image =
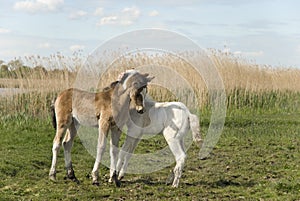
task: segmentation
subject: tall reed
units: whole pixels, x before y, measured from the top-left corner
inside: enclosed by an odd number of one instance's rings
[[[299,111],[300,83],[300,69],[294,68],[262,66],[254,64],[240,58],[237,58],[230,54],[226,54],[216,50],[208,50],[209,57],[216,67],[223,81],[227,96],[227,106],[229,110],[247,108],[261,110],[270,110]],[[13,76],[0,78],[0,88],[6,88],[6,92],[1,92],[0,97],[0,112],[2,116],[8,115],[23,114],[47,118],[51,101],[59,91],[72,87],[76,78],[78,70],[84,66],[84,57],[77,55],[70,57],[65,57],[59,54],[48,57],[44,57],[34,56],[25,58],[21,67],[11,68],[10,73],[14,72]],[[120,57],[111,64],[105,64],[109,66],[109,70],[105,72],[100,79],[97,89],[89,89],[92,90],[100,90],[111,82],[117,79],[119,74],[128,69],[135,68],[148,71],[156,76],[158,80],[162,80],[159,85],[153,85],[149,87],[149,93],[155,100],[162,101],[168,101],[179,100],[185,102],[194,101],[191,94],[195,93],[198,105],[201,109],[209,107],[209,100],[207,87],[202,77],[199,77],[194,68],[180,56],[166,53],[132,53]],[[186,56],[193,56],[194,52],[181,52]],[[29,68],[20,68],[28,65]],[[191,85],[189,89],[185,86]]]

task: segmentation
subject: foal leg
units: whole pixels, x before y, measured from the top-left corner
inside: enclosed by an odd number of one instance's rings
[[[175,132],[171,129],[166,129],[164,132],[164,136],[168,144],[170,149],[174,156],[176,161],[176,165],[174,169],[173,170],[174,179],[172,185],[172,187],[178,187],[179,181],[181,177],[183,168],[184,168],[185,158],[186,160],[186,154],[185,152],[183,138],[177,139],[179,138],[171,137],[173,135],[170,133]]]
[[[56,133],[56,134],[53,141],[52,154],[53,152],[52,160],[52,164],[50,169],[49,176],[50,180],[56,181],[56,169],[57,157],[59,152],[62,139],[63,136],[66,131],[67,127],[65,126],[63,127],[58,127]]]
[[[99,178],[99,173],[98,171],[100,164],[102,158],[106,147],[107,137],[107,136],[109,129],[109,124],[110,126],[108,119],[99,118],[99,133],[97,145],[97,151],[96,158],[92,172],[92,175],[93,185],[99,185],[98,176]]]
[[[77,133],[77,128],[76,130],[74,120],[67,131],[62,144],[63,144],[64,150],[65,165],[67,173],[65,179],[70,179],[75,182],[79,184],[79,180],[75,177],[75,175],[72,164],[71,155],[71,150],[73,145],[74,139]]]
[[[117,165],[118,179],[121,180],[124,176],[126,172],[130,158],[131,158],[132,154],[133,153],[141,138],[141,136],[133,137],[132,137],[129,135],[127,135],[126,138],[119,155],[119,159]]]
[[[173,154],[174,154],[176,162],[176,165],[173,171],[174,173],[174,180],[172,186],[173,187],[178,187],[179,181],[181,177],[184,166],[185,161],[186,157],[186,154],[184,150],[183,143],[183,139],[178,140],[176,139],[175,139],[171,141],[173,142],[169,142],[169,145],[171,149]]]
[[[115,126],[111,128],[111,132],[110,149],[110,155],[111,159],[110,170],[110,177],[109,182],[110,182],[114,181],[117,187],[120,187],[121,184],[117,177],[116,167],[118,158],[119,150],[119,144],[120,136],[122,132],[117,126]]]

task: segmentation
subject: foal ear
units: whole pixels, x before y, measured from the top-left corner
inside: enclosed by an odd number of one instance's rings
[[[153,77],[147,77],[147,81],[149,82],[153,80],[155,77],[156,76],[151,76]]]
[[[149,73],[146,73],[142,74],[142,76],[147,77],[149,76]]]

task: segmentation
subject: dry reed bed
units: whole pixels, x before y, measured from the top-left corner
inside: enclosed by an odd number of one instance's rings
[[[300,92],[300,69],[295,68],[277,67],[264,66],[252,64],[242,60],[226,54],[220,53],[213,53],[211,57],[218,69],[223,79],[224,84],[227,91],[233,90],[237,88],[243,89],[247,91],[257,92],[276,91],[287,91]]]
[[[222,79],[226,90],[228,108],[240,108],[244,107],[267,108],[281,107],[293,104],[292,109],[299,107],[300,79],[300,70],[295,68],[274,68],[266,66],[260,66],[218,51],[212,50],[208,50],[209,56],[217,68]],[[164,101],[178,100],[178,96],[181,96],[180,100],[190,96],[191,92],[185,89],[185,85],[181,85],[181,79],[185,80],[190,84],[197,96],[200,107],[205,108],[209,105],[207,88],[204,81],[196,72],[193,67],[179,56],[165,53],[157,54],[136,53],[127,55],[120,57],[111,64],[102,64],[109,65],[109,70],[104,73],[99,82],[98,88],[100,89],[106,86],[110,82],[115,80],[122,71],[133,68],[149,71],[156,76],[158,80],[163,80],[160,86],[150,86],[150,93],[155,100]],[[31,115],[47,117],[50,103],[55,94],[62,90],[73,86],[78,70],[83,64],[83,60],[77,58],[70,61],[62,61],[63,57],[59,57],[60,61],[56,57],[48,58],[36,58],[30,57],[32,65],[39,65],[47,63],[50,67],[44,66],[49,71],[55,71],[55,65],[63,70],[58,73],[40,73],[39,75],[33,74],[25,78],[20,76],[15,79],[0,79],[0,86],[4,87],[24,89],[25,93],[2,97],[0,101],[0,110],[2,115],[7,114],[22,113]],[[179,81],[173,80],[172,72],[178,73],[175,77],[179,75]],[[189,54],[194,57],[194,53],[184,52],[186,58]],[[176,87],[165,87],[171,85]]]

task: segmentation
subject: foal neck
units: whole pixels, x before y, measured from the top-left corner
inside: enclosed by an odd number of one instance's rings
[[[120,105],[120,106],[125,104],[127,101],[129,104],[130,100],[130,94],[129,90],[124,89],[121,83],[119,82],[118,82],[108,91],[110,94],[111,99],[114,104]]]

